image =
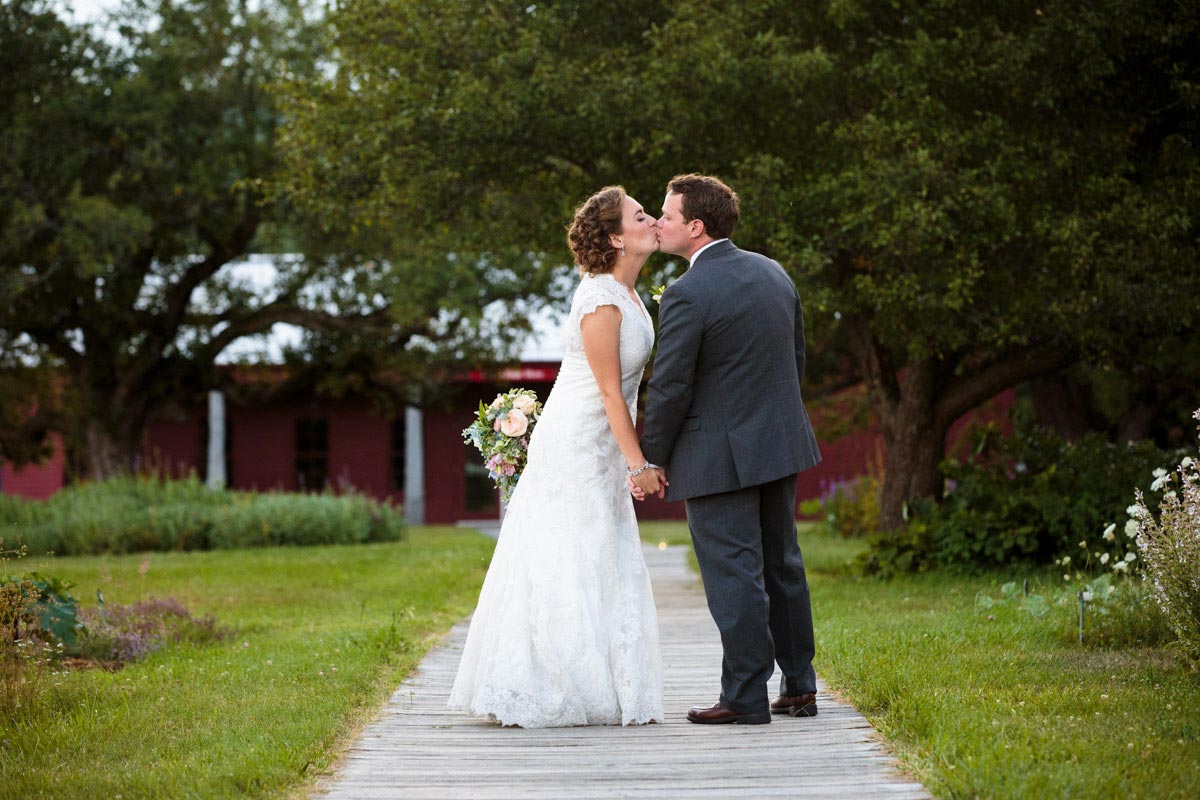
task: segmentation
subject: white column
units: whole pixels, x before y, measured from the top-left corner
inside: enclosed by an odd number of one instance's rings
[[[225,404],[223,394],[219,391],[210,391],[208,395],[208,424],[209,428],[207,460],[207,485],[210,489],[217,490],[223,489],[227,484],[225,449]]]
[[[423,449],[423,414],[420,408],[408,405],[405,412],[405,495],[404,510],[406,522],[417,525],[424,524],[425,518],[425,477]]]

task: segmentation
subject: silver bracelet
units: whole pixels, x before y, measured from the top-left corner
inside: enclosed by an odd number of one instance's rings
[[[652,466],[647,460],[642,466],[635,470],[627,468],[626,472],[628,477],[633,478],[639,476]]]

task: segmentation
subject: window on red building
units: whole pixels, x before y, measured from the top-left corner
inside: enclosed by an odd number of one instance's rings
[[[467,511],[476,513],[488,511],[496,508],[497,498],[493,480],[477,453],[471,452],[467,457],[465,463],[465,507]]]
[[[295,467],[298,488],[302,491],[321,491],[326,487],[328,475],[328,429],[327,418],[301,418],[296,420]]]
[[[403,492],[405,488],[406,472],[406,420],[402,417],[392,420],[391,433],[391,472],[390,484],[392,492]]]

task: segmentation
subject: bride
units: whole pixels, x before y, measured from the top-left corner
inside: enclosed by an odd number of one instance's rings
[[[633,287],[643,265],[658,246],[655,219],[617,185],[597,191],[576,210],[567,238],[583,277],[575,293],[564,336],[566,355],[529,444],[528,462],[511,499],[471,625],[448,706],[526,728],[605,724],[639,724],[662,720],[662,673],[655,608],[626,477],[650,495],[660,489],[658,472],[647,467],[633,423],[639,383],[654,340],[651,319]]]

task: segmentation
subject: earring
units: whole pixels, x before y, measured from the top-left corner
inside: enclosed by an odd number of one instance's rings
[[[622,244],[620,254],[622,257],[625,256],[625,248]]]

